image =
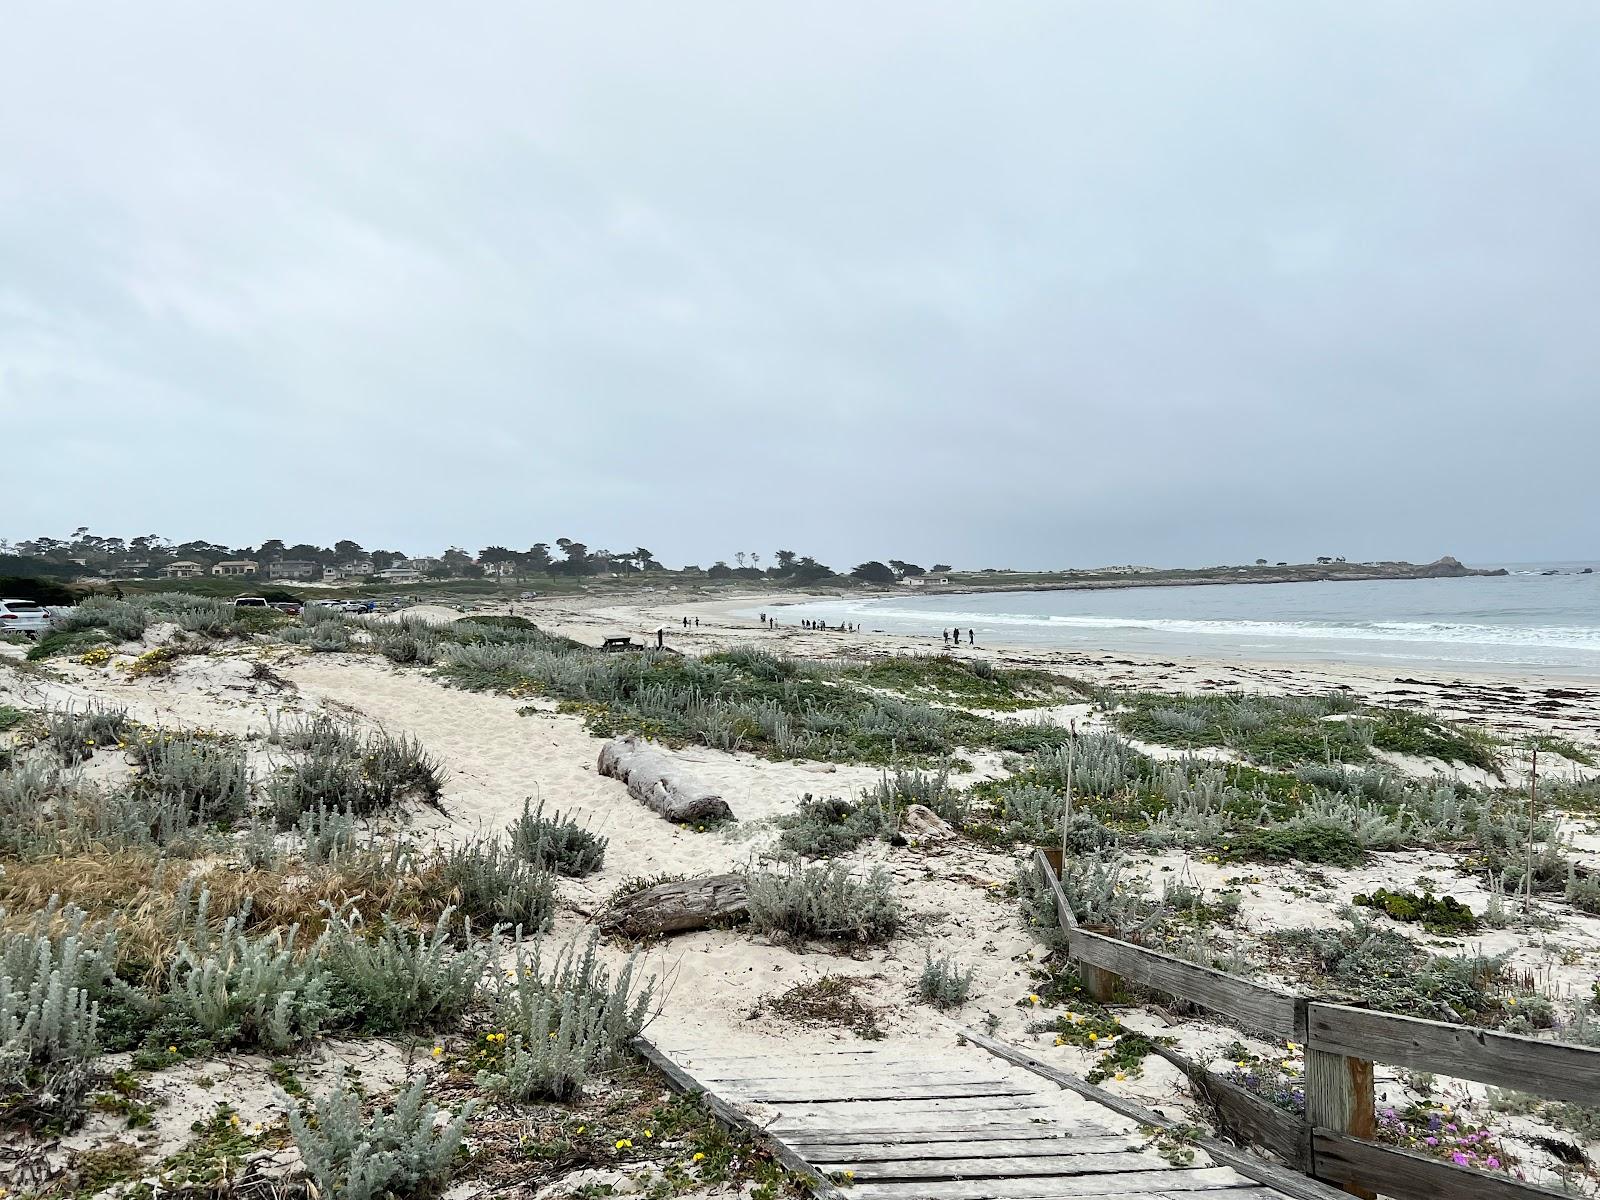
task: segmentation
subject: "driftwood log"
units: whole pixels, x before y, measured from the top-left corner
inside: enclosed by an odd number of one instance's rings
[[[747,915],[747,895],[745,875],[734,873],[702,877],[659,884],[634,893],[610,904],[601,917],[602,927],[607,931],[635,938],[663,935],[713,927],[723,927],[743,920]]]
[[[600,774],[619,779],[626,784],[631,795],[665,818],[676,823],[708,823],[734,819],[730,808],[720,795],[680,769],[670,757],[646,741],[633,735],[610,740],[601,748],[598,765]]]

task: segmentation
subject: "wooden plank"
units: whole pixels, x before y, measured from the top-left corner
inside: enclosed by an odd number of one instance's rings
[[[880,1070],[852,1070],[835,1075],[716,1075],[697,1069],[693,1076],[702,1082],[733,1088],[769,1088],[776,1083],[801,1083],[806,1086],[849,1085],[853,1083],[870,1083],[881,1088],[892,1086],[948,1086],[954,1083],[980,1083],[985,1086],[1008,1086],[1012,1081],[996,1075],[967,1074],[958,1070],[929,1070],[916,1075],[898,1075]]]
[[[1132,1194],[1201,1192],[1235,1187],[1243,1183],[1238,1174],[1227,1168],[1176,1169],[1168,1168],[1085,1175],[1006,1180],[954,1180],[934,1182],[878,1183],[857,1183],[848,1188],[851,1200],[885,1200],[914,1194],[926,1200],[997,1200],[1001,1196],[1013,1198],[1037,1197],[1052,1200],[1059,1197],[1100,1196],[1112,1190]]]
[[[1042,1062],[1016,1047],[964,1028],[961,1035],[970,1043],[1125,1117],[1180,1137],[1203,1150],[1213,1160],[1235,1168],[1242,1174],[1294,1200],[1343,1200],[1343,1194],[1288,1168],[1263,1160],[1213,1138],[1188,1136],[1183,1125],[1134,1101],[1116,1095]]]
[[[847,1147],[854,1146],[884,1147],[891,1149],[900,1144],[920,1145],[1014,1139],[1041,1144],[1072,1141],[1081,1136],[1089,1139],[1135,1137],[1134,1133],[1123,1133],[1095,1124],[1074,1124],[1067,1133],[1057,1121],[1010,1126],[981,1126],[969,1130],[936,1131],[910,1125],[900,1130],[861,1131],[853,1129],[836,1132],[807,1129],[792,1130],[785,1133],[785,1140],[798,1147],[809,1148],[814,1145]]]
[[[1035,849],[1035,865],[1054,897],[1058,918],[1058,923],[1062,931],[1069,934],[1077,928],[1076,919],[1064,894],[1057,874],[1042,850]]]
[[[840,1167],[829,1165],[829,1171],[852,1170],[857,1184],[874,1181],[903,1180],[996,1179],[1075,1176],[1158,1170],[1163,1167],[1160,1159],[1148,1153],[1121,1151],[1072,1155],[974,1158],[851,1164]]]
[[[844,1125],[857,1119],[882,1120],[885,1116],[918,1117],[936,1114],[963,1114],[980,1113],[1000,1118],[1025,1112],[1056,1118],[1060,1117],[1059,1109],[1047,1102],[1050,1098],[1031,1092],[1021,1098],[997,1098],[988,1097],[914,1098],[891,1104],[875,1101],[835,1100],[822,1099],[814,1100],[763,1102],[782,1109],[785,1116],[839,1117]]]
[[[704,1088],[692,1075],[659,1051],[646,1037],[638,1036],[633,1039],[632,1049],[664,1075],[674,1089],[685,1094],[699,1097],[715,1119],[726,1127],[765,1140],[780,1163],[810,1181],[815,1195],[826,1200],[847,1200],[843,1194],[824,1173],[817,1170],[795,1151],[778,1140],[768,1138],[764,1130],[751,1118]]]
[[[1135,1190],[1109,1190],[1093,1193],[1094,1200],[1192,1200],[1199,1195],[1207,1200],[1272,1200],[1274,1194],[1258,1184],[1239,1183],[1237,1187],[1209,1187],[1198,1192],[1150,1189],[1146,1186]],[[878,1191],[873,1200],[936,1200],[951,1194],[944,1189],[944,1184],[927,1184],[923,1182],[904,1182],[904,1184],[872,1184]],[[1016,1189],[1008,1187],[1009,1179],[994,1179],[995,1192],[986,1192],[981,1200],[1036,1200],[1041,1195],[1032,1185],[1032,1179],[1018,1179]],[[1042,1195],[1053,1197],[1066,1194],[1052,1190]],[[1106,1176],[1108,1182],[1118,1176]]]
[[[1244,1145],[1258,1146],[1272,1152],[1297,1169],[1309,1170],[1309,1129],[1304,1119],[1275,1105],[1163,1046],[1152,1044],[1151,1051],[1179,1068],[1189,1080],[1198,1098],[1210,1108],[1217,1128],[1224,1135]]]
[[[967,1138],[929,1142],[795,1143],[797,1149],[802,1149],[808,1160],[818,1165],[970,1158],[989,1156],[1054,1156],[1138,1149],[1144,1141],[1137,1133],[1076,1137],[1058,1137],[973,1139]]]
[[[1343,1056],[1307,1047],[1304,1086],[1307,1120],[1314,1125],[1359,1139],[1371,1139],[1375,1133],[1375,1095],[1373,1062],[1369,1059]],[[1376,1200],[1376,1191],[1351,1181],[1336,1181],[1347,1192],[1365,1200]],[[1313,1152],[1311,1165],[1313,1174],[1327,1180],[1327,1174],[1317,1170]]]
[[[1013,1084],[984,1084],[968,1083],[904,1085],[892,1083],[880,1086],[857,1082],[840,1082],[809,1086],[803,1083],[759,1085],[729,1084],[719,1085],[719,1090],[729,1096],[765,1104],[775,1104],[855,1101],[885,1103],[918,1099],[994,1099],[1034,1095],[1033,1089]]]
[[[1069,934],[1069,952],[1073,957],[1132,981],[1228,1016],[1247,1028],[1304,1041],[1306,1002],[1287,990],[1256,983],[1087,930],[1077,929]]]
[[[1526,1183],[1500,1173],[1459,1166],[1441,1159],[1340,1134],[1319,1128],[1313,1134],[1313,1147],[1318,1174],[1402,1200],[1436,1200],[1440,1197],[1458,1200],[1570,1200],[1570,1193],[1559,1192]]]
[[[1331,1054],[1371,1059],[1386,1063],[1528,1092],[1551,1098],[1592,1105],[1600,1094],[1600,1049],[1330,1004],[1311,1003],[1307,1046]]]
[[[1193,1200],[1197,1195],[1208,1200],[1274,1200],[1274,1194],[1258,1184],[1240,1182],[1237,1187],[1216,1187],[1198,1192],[1177,1192],[1143,1189],[1132,1192],[1107,1191],[1094,1193],[1094,1200]],[[907,1181],[907,1184],[873,1184],[884,1189],[873,1200],[925,1200],[929,1197],[942,1197],[941,1184],[922,1184]],[[995,1190],[983,1200],[1034,1200],[1039,1196],[1037,1190],[1006,1190],[1006,1179],[995,1179]],[[1046,1197],[1055,1197],[1062,1192],[1046,1192]],[[1112,1180],[1118,1176],[1106,1176]]]

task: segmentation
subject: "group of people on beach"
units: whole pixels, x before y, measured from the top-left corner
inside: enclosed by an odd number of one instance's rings
[[[811,631],[859,632],[860,624],[841,623],[837,626],[830,626],[823,622],[802,618],[799,623],[802,629]],[[759,616],[760,622],[764,627],[775,628],[779,625],[778,619],[763,612]]]
[[[958,628],[941,630],[945,646],[949,647],[952,643],[958,647],[961,643],[961,637],[962,631]],[[975,644],[975,635],[973,630],[969,628],[966,632],[969,645]]]

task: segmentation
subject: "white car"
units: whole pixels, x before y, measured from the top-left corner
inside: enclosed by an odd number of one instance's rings
[[[0,599],[0,632],[21,632],[36,636],[47,631],[49,627],[49,614],[45,608],[32,601],[17,599]]]

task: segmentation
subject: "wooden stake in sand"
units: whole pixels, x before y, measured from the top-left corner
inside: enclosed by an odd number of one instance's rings
[[[1529,829],[1527,845],[1527,858],[1525,879],[1524,912],[1530,912],[1533,892],[1534,860],[1534,847],[1536,816],[1537,776],[1537,764],[1538,748],[1536,744],[1532,748],[1532,754],[1530,774]]]
[[[1068,850],[1068,838],[1073,812],[1073,791],[1076,739],[1076,723],[1074,719],[1069,722],[1070,737],[1068,745],[1068,760],[1066,786],[1063,809],[1062,828],[1062,868],[1064,872]]]

